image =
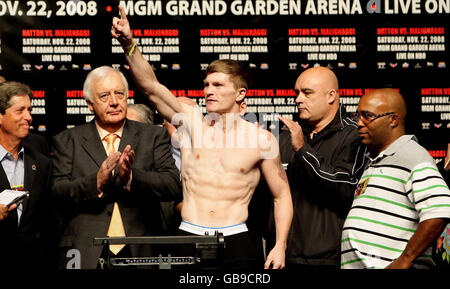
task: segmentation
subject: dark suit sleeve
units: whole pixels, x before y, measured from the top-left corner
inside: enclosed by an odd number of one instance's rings
[[[153,148],[148,144],[152,143],[144,139],[141,143],[147,144],[147,150],[152,148],[153,159],[153,163],[150,169],[146,169],[142,166],[138,165],[134,166],[132,170],[133,177],[131,185],[131,192],[134,194],[151,194],[151,197],[163,201],[170,201],[181,198],[181,184],[178,170],[172,157],[170,139],[167,132],[161,128],[157,128],[150,137],[154,137]],[[136,159],[139,158],[138,152],[136,152]]]
[[[52,165],[50,159],[50,150],[47,143],[47,150],[42,152],[46,153],[46,158],[45,162],[46,166],[42,169],[46,172],[45,189],[45,200],[43,205],[45,212],[43,217],[43,221],[41,225],[42,231],[43,256],[44,257],[40,258],[42,264],[50,268],[54,268],[57,264],[57,250],[59,237],[61,233],[60,216],[57,212],[56,208],[50,193],[50,187],[52,176]]]
[[[97,185],[97,177],[96,172],[80,177],[73,176],[73,164],[75,156],[75,142],[70,133],[64,132],[53,138],[51,147],[52,155],[53,172],[51,186],[54,198],[60,203],[71,206],[76,206],[85,201],[98,200]]]

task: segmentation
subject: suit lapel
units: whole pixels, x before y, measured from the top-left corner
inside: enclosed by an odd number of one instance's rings
[[[89,123],[86,129],[86,133],[83,137],[82,144],[83,148],[90,157],[94,160],[96,164],[100,167],[104,160],[106,159],[107,155],[95,125],[95,121],[94,120]]]
[[[17,221],[18,223],[16,211],[9,213],[8,217],[0,222],[0,235],[3,239],[4,238],[3,234],[11,234],[13,237],[16,233],[18,228],[17,223]],[[0,163],[0,192],[1,192],[6,189],[11,189],[11,187],[5,172],[2,165]]]
[[[122,136],[120,140],[119,149],[120,152],[124,152],[123,151],[127,145],[131,145],[131,149],[135,150],[136,146],[137,143],[139,139],[138,134],[139,136],[139,131],[137,130],[132,122],[133,121],[126,120],[123,131]]]
[[[39,165],[33,151],[29,147],[24,147],[24,190],[29,192],[29,197],[24,199],[22,203],[23,208],[22,213],[21,221],[18,226],[23,223],[28,213],[28,205],[32,197],[33,186],[37,170]]]
[[[135,149],[138,139],[139,132],[135,129],[132,123],[128,120],[126,120],[125,123],[121,139],[120,138],[119,148],[119,152],[123,152],[126,146],[130,145],[133,150]],[[114,172],[115,177],[118,173],[118,168],[117,166]]]
[[[0,192],[6,189],[11,189],[10,184],[7,177],[5,172],[4,171],[3,167],[0,163]]]
[[[34,181],[38,166],[35,156],[31,149],[25,148],[24,151],[24,190],[30,192],[30,196],[31,196],[31,192],[34,182]],[[28,203],[28,199],[28,198],[23,201],[24,212]]]

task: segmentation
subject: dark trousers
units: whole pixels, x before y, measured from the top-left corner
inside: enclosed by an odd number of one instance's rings
[[[226,269],[237,269],[256,270],[264,268],[264,259],[262,243],[262,237],[251,233],[250,231],[224,237],[225,247],[219,256],[218,260],[200,263],[198,267],[203,268]],[[195,245],[179,245],[174,247],[177,256],[195,256],[196,252]],[[177,235],[180,236],[196,236],[186,231],[178,230]],[[188,267],[182,267],[187,269]]]

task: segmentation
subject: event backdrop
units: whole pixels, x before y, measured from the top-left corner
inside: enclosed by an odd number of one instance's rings
[[[242,61],[251,68],[253,84],[247,96],[248,112],[257,114],[259,121],[267,125],[279,115],[296,119],[294,83],[298,75],[307,68],[317,65],[330,67],[338,76],[342,101],[350,112],[355,111],[360,96],[371,89],[379,87],[391,87],[399,90],[406,99],[409,113],[407,121],[408,133],[414,133],[435,158],[443,158],[450,129],[450,103],[449,44],[450,0],[240,0],[104,1],[0,1],[0,74],[10,80],[22,81],[32,86],[36,97],[33,101],[34,131],[51,136],[64,129],[90,120],[92,116],[86,106],[82,94],[83,81],[90,70],[102,65],[109,65],[124,72],[130,83],[130,102],[145,103],[144,99],[135,86],[119,44],[110,34],[112,17],[118,14],[118,3],[125,8],[136,40],[145,57],[153,66],[159,79],[176,95],[190,97],[204,108],[202,83],[206,66],[214,59],[232,58]]]

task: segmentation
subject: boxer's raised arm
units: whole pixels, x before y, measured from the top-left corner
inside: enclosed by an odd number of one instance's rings
[[[114,17],[113,20],[111,31],[112,36],[117,38],[121,45],[125,53],[127,61],[130,66],[131,73],[140,91],[147,97],[150,102],[162,116],[165,119],[170,122],[175,113],[186,112],[186,109],[190,110],[189,106],[181,105],[167,87],[159,83],[151,65],[145,60],[132,36],[131,28],[123,7],[119,6],[120,18]]]

